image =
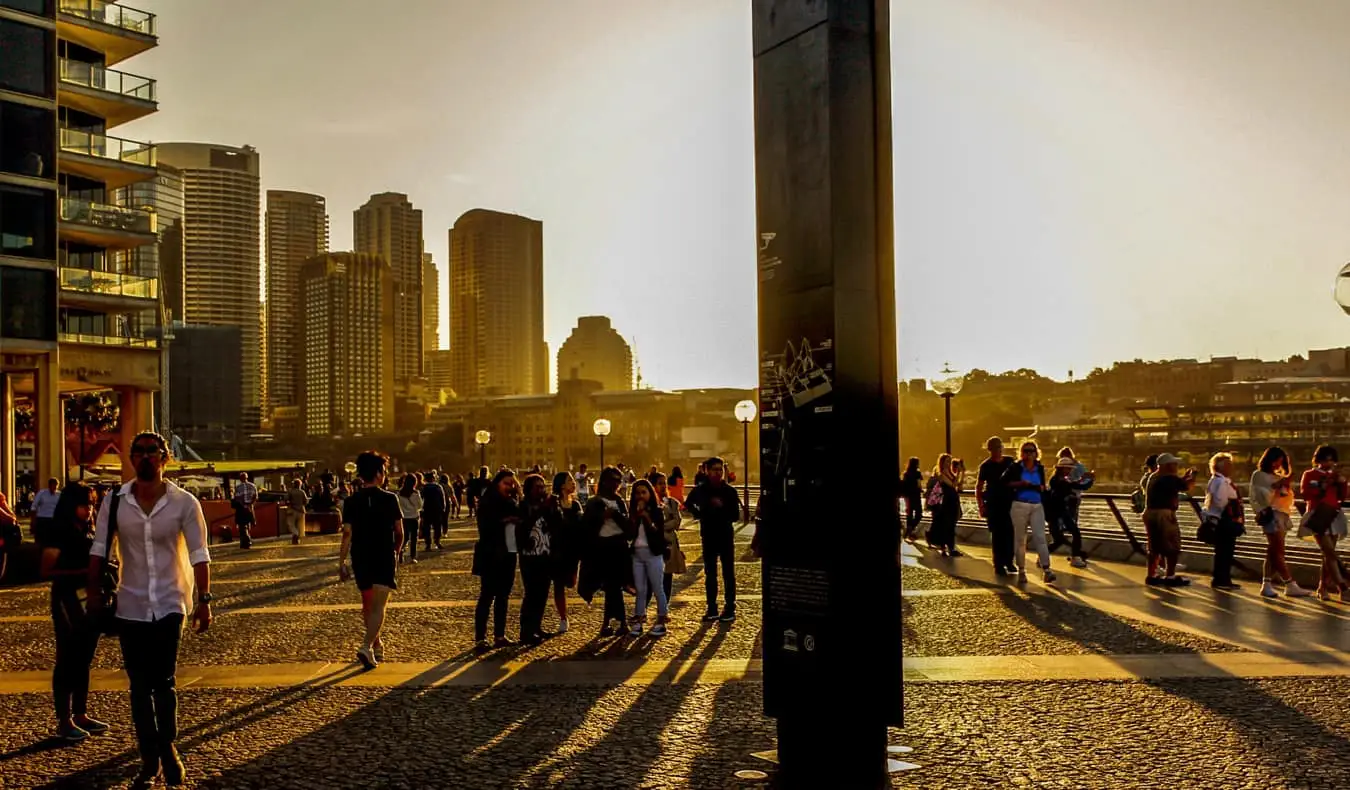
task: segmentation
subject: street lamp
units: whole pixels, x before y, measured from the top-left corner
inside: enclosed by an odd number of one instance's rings
[[[744,447],[744,473],[745,477],[743,483],[745,505],[744,503],[743,523],[748,523],[750,515],[749,476],[749,465],[750,461],[748,432],[750,423],[757,417],[757,404],[750,400],[744,400],[736,404],[734,411],[736,419],[743,425]]]
[[[490,432],[486,430],[478,430],[475,434],[474,439],[480,451],[480,467],[486,467],[485,453],[486,447],[491,441],[492,437]]]
[[[357,470],[356,464],[352,461],[347,461],[343,468],[347,475],[349,480],[354,480],[355,474]]]
[[[1334,296],[1336,301],[1345,313],[1350,314],[1350,263],[1347,264],[1341,268],[1337,276],[1334,291]]]
[[[940,378],[933,379],[930,386],[944,399],[945,421],[945,452],[950,455],[952,450],[951,431],[951,401],[961,390],[964,383],[964,376],[951,368],[949,363],[944,363],[944,368],[939,372]]]
[[[605,467],[604,462],[604,443],[605,437],[609,435],[612,427],[610,420],[603,418],[598,418],[593,424],[593,430],[595,435],[599,438],[600,452],[600,467],[602,471]]]

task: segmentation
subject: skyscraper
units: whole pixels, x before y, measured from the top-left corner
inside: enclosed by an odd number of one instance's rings
[[[179,169],[183,178],[185,239],[184,250],[184,320],[189,324],[240,327],[241,342],[241,428],[255,431],[259,424],[261,403],[260,271],[259,204],[259,155],[251,146],[233,147],[201,143],[170,143],[158,145],[160,161]]]
[[[459,217],[450,233],[450,314],[454,388],[460,397],[548,393],[548,350],[543,338],[543,299],[542,222],[515,215],[476,208]]]
[[[354,252],[379,255],[389,264],[394,283],[393,375],[398,383],[420,375],[423,362],[423,310],[422,281],[424,248],[421,211],[413,208],[406,195],[395,193],[375,194],[361,207],[354,212]]]
[[[431,253],[423,253],[422,287],[423,303],[423,376],[430,376],[429,363],[432,353],[439,349],[439,275]]]
[[[318,256],[303,264],[300,271],[304,366],[301,387],[302,424],[305,435],[318,437],[334,435],[381,434],[394,429],[394,390],[393,357],[390,346],[393,335],[395,290],[389,265],[378,256],[355,253],[332,253]]]
[[[618,332],[612,328],[611,320],[605,316],[583,316],[578,319],[577,325],[559,349],[557,357],[557,376],[559,382],[576,379],[596,381],[607,391],[633,390],[633,356],[630,346]]]
[[[329,225],[325,200],[322,196],[294,191],[268,190],[266,194],[266,302],[264,308],[266,321],[267,353],[267,409],[298,405],[299,387],[297,379],[301,375],[303,315],[301,308],[300,269],[305,262],[329,251]]]

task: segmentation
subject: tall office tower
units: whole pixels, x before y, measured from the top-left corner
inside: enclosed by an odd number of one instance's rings
[[[268,190],[266,194],[266,301],[264,306],[266,331],[267,409],[297,405],[302,361],[300,338],[303,327],[303,314],[300,309],[300,268],[307,261],[329,251],[329,221],[323,196],[294,191]]]
[[[429,363],[432,353],[439,350],[439,320],[440,316],[439,305],[439,274],[431,253],[424,253],[422,270],[423,332],[423,375],[430,377]]]
[[[177,169],[160,162],[153,179],[132,184],[118,191],[118,205],[154,212],[156,216],[157,243],[136,248],[123,254],[123,266],[128,269],[158,270],[159,274],[161,303],[172,320],[182,321],[184,317],[184,284],[183,261],[184,237],[184,205],[182,175]]]
[[[548,393],[548,348],[543,338],[543,285],[542,222],[515,215],[475,208],[461,216],[450,231],[450,346],[455,390],[460,397]]]
[[[179,169],[183,179],[185,242],[184,246],[185,322],[192,325],[239,326],[241,339],[241,430],[257,430],[261,416],[260,259],[260,214],[259,156],[252,146],[233,147],[201,143],[168,143],[158,145],[160,161]]]
[[[585,316],[579,318],[577,325],[559,349],[557,357],[557,375],[559,382],[575,379],[596,381],[607,391],[633,390],[633,356],[630,346],[618,332],[612,328],[611,320],[605,316]]]
[[[314,258],[302,265],[300,275],[301,305],[303,316],[303,376],[300,383],[301,417],[305,435],[317,437],[361,434],[376,435],[394,430],[394,364],[390,346],[394,331],[396,293],[390,266],[379,256],[356,253],[329,253]]]
[[[60,403],[63,394],[112,389],[120,410],[120,447],[136,432],[152,427],[151,393],[160,387],[160,355],[153,332],[159,313],[157,268],[127,253],[157,240],[154,212],[118,204],[118,190],[155,177],[155,146],[110,135],[114,128],[157,111],[156,82],[113,67],[158,45],[155,15],[109,3],[3,0],[0,4],[0,262],[0,462],[0,488],[11,491],[16,470],[14,415],[21,399],[34,415],[36,477],[64,479],[69,466],[86,461],[89,443],[66,443]]]
[[[421,211],[413,208],[406,195],[395,193],[375,194],[361,207],[354,212],[354,252],[379,255],[390,265],[395,289],[395,320],[392,352],[394,356],[394,377],[400,383],[420,375],[423,362],[423,318],[422,283],[424,242]]]

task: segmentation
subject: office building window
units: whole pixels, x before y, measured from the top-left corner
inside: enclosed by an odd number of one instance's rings
[[[54,48],[55,32],[5,19],[0,19],[0,53],[4,53],[5,68],[0,70],[0,88],[42,97],[54,98]]]
[[[8,185],[0,185],[0,255],[53,260],[55,256],[56,217],[55,192]]]
[[[39,16],[50,17],[53,0],[0,0],[0,7],[4,7],[9,8]]]
[[[0,171],[38,178],[54,178],[56,170],[55,121],[54,111],[8,102],[0,102]]]
[[[56,337],[56,275],[55,271],[12,267],[0,267],[0,337],[11,339],[54,341]]]

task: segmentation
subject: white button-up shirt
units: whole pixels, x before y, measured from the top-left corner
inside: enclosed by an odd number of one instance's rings
[[[166,493],[156,503],[149,514],[144,513],[132,491],[131,482],[120,487],[116,542],[121,564],[121,582],[117,598],[117,618],[149,623],[174,614],[189,614],[194,582],[192,565],[209,562],[206,525],[200,503],[193,495],[171,482],[166,482]],[[109,521],[112,499],[106,498],[99,510],[91,556],[108,557]]]

